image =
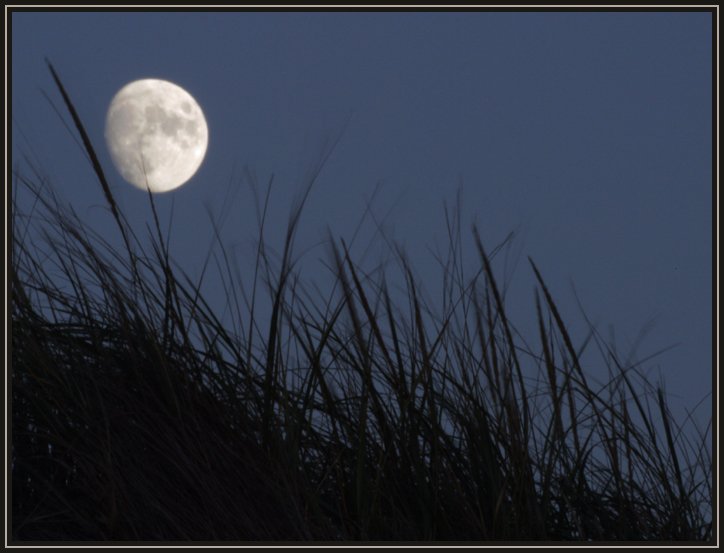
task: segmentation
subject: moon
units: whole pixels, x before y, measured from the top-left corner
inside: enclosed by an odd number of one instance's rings
[[[138,188],[156,193],[166,192],[177,188],[187,182],[197,171],[204,159],[208,143],[208,129],[205,117],[198,103],[186,90],[171,82],[159,79],[140,79],[127,84],[113,97],[106,116],[105,138],[113,163],[123,178]]]

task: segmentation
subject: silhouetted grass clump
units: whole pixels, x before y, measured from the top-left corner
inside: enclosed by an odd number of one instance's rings
[[[201,283],[192,281],[172,261],[154,209],[150,247],[144,247],[118,208],[78,116],[54,73],[87,150],[125,245],[120,251],[104,241],[36,179],[17,174],[13,185],[31,191],[36,203],[32,214],[13,209],[12,310],[12,535],[14,540],[703,540],[711,539],[711,463],[707,431],[687,434],[671,416],[662,390],[648,383],[633,365],[626,365],[591,331],[613,376],[603,387],[591,383],[537,265],[530,263],[539,287],[534,306],[539,330],[527,348],[506,313],[490,257],[475,232],[479,271],[466,280],[457,254],[461,244],[459,219],[449,218],[451,256],[445,264],[444,306],[436,310],[424,300],[410,263],[402,251],[394,252],[404,279],[404,302],[396,301],[385,272],[364,273],[342,241],[330,239],[330,263],[337,282],[325,297],[308,294],[294,265],[293,238],[304,200],[292,214],[281,259],[274,259],[260,238],[255,274],[268,285],[270,308],[268,322],[260,329],[257,281],[245,296],[240,281],[236,313],[248,323],[229,330],[204,300]]]

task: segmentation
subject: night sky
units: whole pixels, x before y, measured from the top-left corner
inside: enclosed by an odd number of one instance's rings
[[[222,224],[222,237],[244,276],[250,269],[257,226],[253,195],[244,174],[255,174],[262,189],[274,173],[267,239],[280,250],[289,212],[310,173],[334,141],[340,138],[312,191],[302,218],[296,244],[306,279],[325,283],[326,231],[349,241],[368,204],[389,237],[402,244],[433,302],[441,272],[433,254],[446,249],[444,204],[452,205],[461,186],[466,265],[477,265],[470,227],[475,220],[489,252],[514,231],[510,248],[494,260],[500,278],[508,282],[506,301],[512,319],[534,349],[538,350],[532,276],[526,256],[535,259],[578,345],[588,331],[571,285],[604,338],[613,338],[624,359],[642,330],[650,329],[635,352],[639,359],[674,345],[642,366],[655,382],[661,376],[675,408],[692,407],[712,391],[712,13],[641,13],[47,13],[12,13],[12,163],[27,174],[29,158],[86,221],[114,241],[118,238],[91,167],[43,93],[52,100],[66,121],[70,121],[44,60],[47,56],[59,73],[97,149],[118,202],[142,236],[150,215],[147,194],[124,182],[111,163],[103,137],[106,110],[115,92],[132,80],[151,77],[169,80],[187,89],[202,106],[209,126],[210,143],[202,168],[184,187],[155,198],[165,224],[173,210],[171,254],[192,275],[198,276],[212,240],[211,218]],[[354,243],[351,256],[375,264],[378,247],[366,248],[378,236],[370,219]],[[208,286],[212,301],[224,305],[218,286]],[[696,418],[707,421],[711,413],[705,403]]]

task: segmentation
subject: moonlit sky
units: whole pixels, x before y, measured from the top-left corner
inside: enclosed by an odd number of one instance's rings
[[[643,366],[654,381],[662,377],[675,409],[692,408],[712,391],[712,14],[703,12],[673,13],[59,13],[12,13],[12,161],[21,171],[28,168],[23,156],[30,156],[63,197],[97,230],[118,237],[89,163],[45,97],[43,90],[69,120],[43,58],[48,57],[59,73],[97,149],[120,206],[140,230],[151,219],[146,194],[125,183],[113,167],[103,139],[105,115],[112,96],[126,83],[141,78],[169,79],[189,91],[203,108],[211,134],[206,158],[198,173],[181,189],[155,197],[164,222],[174,208],[171,253],[192,275],[198,275],[212,239],[210,216],[223,221],[222,237],[247,275],[257,226],[253,197],[243,176],[246,168],[264,185],[274,173],[267,240],[280,250],[291,204],[328,144],[342,136],[313,189],[301,221],[295,250],[303,256],[306,279],[323,282],[326,228],[349,241],[368,203],[388,234],[403,245],[433,301],[440,270],[431,252],[446,249],[444,203],[452,204],[461,185],[466,256],[472,268],[476,258],[469,230],[474,220],[489,251],[515,230],[507,261],[502,252],[496,259],[497,274],[508,281],[507,302],[512,320],[538,351],[532,277],[526,256],[532,256],[549,285],[576,344],[582,343],[587,329],[573,293],[572,282],[588,316],[606,339],[613,338],[624,358],[642,330],[654,324],[636,350],[640,358],[675,345]],[[351,250],[360,260],[375,232],[369,222]],[[219,286],[210,286],[212,300],[224,305]],[[710,404],[704,402],[696,418],[708,421]],[[377,260],[373,247],[365,259],[372,264]]]

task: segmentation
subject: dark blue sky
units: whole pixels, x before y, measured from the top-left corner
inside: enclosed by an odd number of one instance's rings
[[[123,181],[112,167],[103,139],[104,117],[112,96],[129,81],[147,77],[168,79],[187,89],[204,109],[210,132],[209,150],[200,171],[182,189],[156,198],[165,219],[174,203],[173,255],[193,274],[198,274],[212,235],[206,205],[216,217],[226,205],[230,212],[222,233],[245,271],[256,227],[252,195],[242,183],[232,204],[225,199],[229,182],[238,182],[246,166],[264,182],[274,173],[270,241],[280,247],[291,203],[328,142],[346,130],[311,194],[297,240],[298,252],[321,241],[328,225],[335,235],[349,237],[379,182],[372,208],[379,219],[392,209],[384,228],[405,247],[432,295],[440,272],[427,247],[445,249],[443,204],[452,202],[462,181],[465,232],[476,219],[488,250],[516,230],[508,265],[510,314],[522,331],[534,331],[533,282],[525,256],[531,255],[546,279],[578,344],[587,331],[570,286],[573,281],[587,313],[605,337],[611,328],[623,355],[651,320],[654,325],[637,352],[642,357],[670,345],[679,345],[644,365],[654,378],[661,374],[669,392],[691,407],[712,390],[712,15],[708,13],[510,13],[13,13],[12,20],[13,161],[21,164],[22,153],[31,154],[59,191],[95,228],[113,230],[90,166],[41,92],[62,105],[43,58],[51,58],[101,155],[118,201],[136,225],[149,221],[147,196]],[[309,252],[307,277],[313,280],[327,251],[323,246]],[[371,230],[354,245],[359,257],[372,234]],[[472,242],[466,238],[468,261],[475,264]],[[539,349],[538,336],[528,333],[529,343]]]

